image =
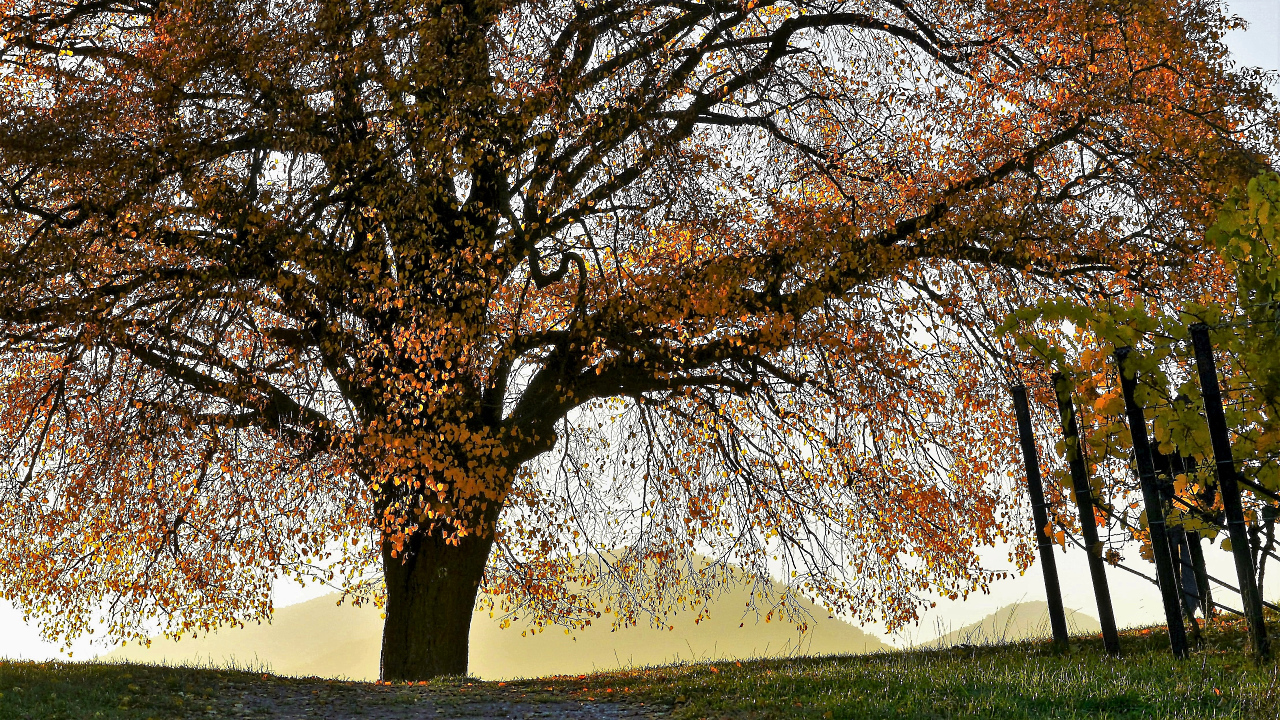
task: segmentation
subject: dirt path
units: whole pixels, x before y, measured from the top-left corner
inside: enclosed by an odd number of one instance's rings
[[[435,683],[425,686],[379,685],[310,679],[273,678],[262,682],[229,681],[221,688],[217,705],[204,711],[207,717],[285,720],[324,718],[328,720],[403,720],[423,718],[467,718],[475,720],[538,718],[566,718],[572,720],[613,720],[667,717],[666,709],[589,697],[579,698],[525,684]]]

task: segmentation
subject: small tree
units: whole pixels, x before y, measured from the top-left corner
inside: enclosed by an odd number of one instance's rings
[[[1213,340],[1235,460],[1245,485],[1241,487],[1258,585],[1263,586],[1269,557],[1276,551],[1275,529],[1280,488],[1280,246],[1276,245],[1280,230],[1280,175],[1268,170],[1232,191],[1205,236],[1223,270],[1217,282],[1198,295],[1148,303],[1139,298],[1116,298],[1095,302],[1054,300],[1014,313],[1006,323],[1008,330],[1021,329],[1023,346],[1076,378],[1084,425],[1089,428],[1087,454],[1094,463],[1094,493],[1109,513],[1115,541],[1141,540],[1143,555],[1150,559],[1150,541],[1131,466],[1131,433],[1123,418],[1124,407],[1112,354],[1117,347],[1136,348],[1129,365],[1138,373],[1137,401],[1146,407],[1157,452],[1175,459],[1167,469],[1174,493],[1166,510],[1172,524],[1215,539],[1220,535],[1223,507],[1189,331],[1193,323],[1207,323]],[[1221,546],[1232,548],[1224,532]]]
[[[538,620],[589,620],[596,606],[564,585],[572,577],[625,621],[709,596],[734,562],[755,573],[786,572],[794,587],[861,619],[912,620],[929,590],[956,597],[988,582],[973,547],[1008,535],[1019,514],[999,475],[1012,467],[995,320],[1039,296],[1145,284],[1171,291],[1197,283],[1198,234],[1224,189],[1253,170],[1267,139],[1252,128],[1269,101],[1257,78],[1228,69],[1218,6],[1204,0],[929,2],[314,0],[179,3],[0,0],[0,408],[0,440],[9,459],[0,493],[0,588],[62,636],[86,632],[104,602],[111,636],[144,634],[154,619],[170,634],[267,615],[273,575],[324,575],[359,595],[385,584],[384,678],[401,679],[465,672],[470,614],[482,584]]]

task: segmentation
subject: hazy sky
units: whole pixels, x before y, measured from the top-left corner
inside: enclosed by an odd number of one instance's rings
[[[1022,600],[1042,600],[1044,595],[1042,576],[1038,564],[1025,575],[996,584],[989,595],[971,597],[967,601],[943,602],[923,619],[919,627],[885,639],[898,645],[930,639],[938,634],[938,629],[954,629],[979,619],[1005,605]],[[1230,34],[1227,41],[1239,63],[1280,71],[1280,0],[1227,0],[1229,10],[1249,22],[1248,30]],[[1153,586],[1118,569],[1110,569],[1108,574],[1118,622],[1123,625],[1131,625],[1164,622],[1158,593]],[[0,603],[0,657],[41,659],[59,656],[57,646],[41,641],[34,627],[24,622],[21,613],[5,603]],[[1076,549],[1058,556],[1065,605],[1097,616],[1084,555]],[[1235,573],[1228,553],[1206,546],[1205,553],[1211,574],[1233,582]],[[287,605],[327,593],[323,588],[301,588],[294,584],[277,587],[276,606]],[[1280,593],[1280,563],[1268,572],[1269,579],[1263,594],[1273,599]],[[78,642],[73,649],[75,658],[88,657],[104,651],[101,646]],[[995,548],[989,554],[992,566],[998,566],[1006,552]],[[1152,575],[1154,570],[1148,562],[1134,561],[1133,566]],[[1218,599],[1239,608],[1238,598]]]
[[[1227,0],[1227,5],[1233,13],[1248,21],[1250,25],[1246,31],[1233,33],[1226,41],[1241,64],[1256,66],[1274,70],[1280,69],[1280,0]]]

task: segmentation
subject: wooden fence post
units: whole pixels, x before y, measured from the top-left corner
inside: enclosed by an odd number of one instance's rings
[[[1180,523],[1171,525],[1166,522],[1166,534],[1168,538],[1175,577],[1178,583],[1183,612],[1194,638],[1198,644],[1201,639],[1198,624],[1194,616],[1194,611],[1198,601],[1198,590],[1193,587],[1196,583],[1190,552],[1187,544],[1185,527]],[[1173,456],[1165,455],[1156,447],[1152,447],[1151,452],[1163,501],[1169,506],[1173,506],[1176,495],[1174,480],[1176,474]]]
[[[1255,654],[1260,658],[1268,658],[1270,649],[1262,611],[1262,602],[1256,581],[1232,451],[1224,413],[1213,350],[1206,325],[1198,323],[1189,327],[1196,358],[1197,368],[1222,498],[1245,613]]]
[[[1035,533],[1045,580],[1047,601],[1054,641],[1062,649],[1066,650],[1069,641],[1053,544],[1045,531],[1048,522],[1037,453],[1030,415],[1026,388],[1023,384],[1010,387],[1017,420],[1020,442],[1026,469],[1029,493],[1031,498]]]
[[[1181,591],[1174,574],[1162,498],[1150,449],[1143,408],[1135,401],[1136,376],[1126,365],[1132,349],[1124,346],[1113,353],[1117,361],[1127,417],[1147,515],[1147,521],[1172,651],[1176,657],[1186,657],[1188,653],[1186,635],[1181,612]]]
[[[1206,620],[1212,619],[1214,615],[1211,587],[1206,568],[1201,543],[1201,537],[1198,531],[1187,530],[1186,535],[1188,548],[1197,588],[1198,604],[1201,609]],[[1193,458],[1181,456],[1175,453],[1170,458],[1175,474],[1188,474],[1195,471],[1195,462]]]
[[[1196,580],[1201,609],[1206,620],[1212,619],[1216,613],[1213,602],[1211,585],[1208,576],[1201,543],[1202,539],[1198,531],[1187,531],[1188,546],[1192,561],[1192,565]]]
[[[1092,580],[1106,653],[1118,656],[1120,648],[1113,608],[1096,522],[1094,506],[1083,445],[1080,439],[1070,384],[1066,377],[1060,373],[1054,373],[1053,380],[1065,442],[1067,455],[1082,534],[1086,544],[1088,564]]]

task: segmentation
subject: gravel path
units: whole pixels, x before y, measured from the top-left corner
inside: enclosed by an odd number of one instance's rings
[[[659,718],[668,716],[665,709],[621,702],[606,702],[596,698],[579,699],[521,684],[500,686],[493,684],[433,684],[426,686],[380,685],[308,679],[274,679],[265,682],[243,683],[232,681],[222,687],[218,705],[206,711],[209,718],[232,718],[286,720],[321,718],[336,720],[405,720],[421,718],[466,718],[477,720],[524,718],[564,718],[572,720],[601,720]]]

